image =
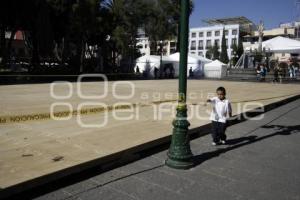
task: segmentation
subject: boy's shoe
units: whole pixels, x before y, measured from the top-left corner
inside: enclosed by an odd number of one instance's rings
[[[226,144],[226,141],[224,140],[219,141],[222,143],[220,144]]]
[[[212,141],[212,146],[217,146],[217,143],[213,142]]]

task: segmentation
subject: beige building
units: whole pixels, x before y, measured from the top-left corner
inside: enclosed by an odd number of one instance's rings
[[[294,27],[281,27],[272,29],[266,30],[264,30],[264,38],[272,38],[278,36],[283,36],[287,37],[296,38],[296,28]],[[254,31],[254,37],[258,37],[259,36],[258,31]]]

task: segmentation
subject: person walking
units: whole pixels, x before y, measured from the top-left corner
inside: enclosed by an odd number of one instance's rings
[[[215,146],[221,143],[222,144],[226,144],[226,141],[227,137],[225,133],[226,129],[226,126],[227,116],[232,117],[232,110],[230,101],[226,98],[226,91],[224,87],[218,87],[216,91],[217,97],[214,97],[207,100],[207,102],[212,104],[213,108],[210,117],[211,122],[212,120],[212,136],[213,140],[212,145]]]
[[[256,67],[256,76],[258,81],[262,80],[261,79],[261,69],[259,65]]]
[[[261,81],[265,81],[266,80],[266,76],[267,70],[265,66],[263,65],[261,65],[261,73],[260,71],[261,75]]]
[[[192,78],[193,78],[194,74],[193,73],[192,67],[190,67],[189,72],[189,77]]]
[[[274,69],[274,76],[273,83],[279,82],[279,68],[277,64]]]
[[[292,81],[293,78],[293,71],[292,66],[289,66],[288,69],[289,76]]]
[[[154,76],[156,80],[158,77],[158,73],[159,71],[157,67],[155,67],[154,70]]]

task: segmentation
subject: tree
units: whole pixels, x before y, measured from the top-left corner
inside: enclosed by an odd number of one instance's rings
[[[229,62],[228,54],[227,51],[227,47],[225,35],[225,29],[223,29],[222,43],[221,48],[220,61],[226,64]]]
[[[244,51],[242,40],[242,38],[243,37],[239,36],[237,49],[236,52],[239,59],[242,55],[243,55]]]
[[[12,42],[14,39],[15,33],[19,30],[28,30],[32,28],[33,24],[37,18],[34,11],[38,9],[38,4],[37,0],[20,1],[16,0],[5,0],[0,2],[0,57],[2,57],[2,63],[6,63],[6,61],[10,58]],[[10,32],[10,37],[7,42],[5,36],[6,32]]]
[[[180,44],[180,8],[181,10],[180,3],[182,1],[178,0],[171,0],[173,5],[174,5],[174,12],[173,17],[176,23],[177,27],[177,41],[176,52],[179,52]],[[194,5],[193,0],[190,0],[190,7],[189,14],[191,15],[194,9]]]
[[[113,67],[116,68],[116,61],[117,57],[121,57],[124,62],[132,66],[125,67],[127,71],[132,71],[133,69],[132,67],[134,59],[138,56],[137,52],[136,41],[136,37],[138,28],[142,26],[144,20],[144,16],[145,4],[146,0],[137,1],[131,0],[123,1],[125,0],[111,0],[105,3],[105,4],[108,9],[110,13],[111,18],[111,22],[110,26],[112,27],[111,34],[111,46],[113,58],[112,59]]]
[[[150,47],[153,54],[159,54],[157,46],[159,41],[171,40],[175,38],[177,26],[173,15],[175,11],[174,10],[174,6],[170,0],[164,0],[156,1],[158,0],[155,0],[147,2],[147,8],[148,8],[145,26],[145,31],[150,41]]]
[[[219,45],[218,44],[216,40],[214,43],[214,46],[212,48],[213,60],[220,59]]]
[[[210,46],[210,48],[209,46],[206,52],[205,57],[209,59],[213,59],[213,47]]]
[[[236,43],[233,43],[231,46],[232,51],[233,49],[233,54],[234,56],[232,58],[232,65],[235,66],[238,61],[239,58],[237,56],[238,47]]]
[[[49,59],[62,65],[68,63],[74,72],[83,72],[87,70],[87,62],[93,59],[100,62],[98,57],[103,57],[104,66],[115,67],[117,58],[129,61],[131,67],[135,58],[139,56],[136,45],[136,37],[138,28],[144,28],[146,33],[149,37],[151,48],[157,53],[157,42],[161,40],[170,40],[180,36],[176,32],[179,27],[180,7],[180,0],[71,0],[28,0],[24,1],[14,0],[3,0],[0,4],[0,56],[5,63],[9,58],[12,44],[16,31],[21,30],[25,35],[25,44],[31,61],[30,65],[35,69],[40,69],[40,63]],[[4,38],[7,31],[12,33],[10,39]],[[191,13],[194,4],[191,4]]]

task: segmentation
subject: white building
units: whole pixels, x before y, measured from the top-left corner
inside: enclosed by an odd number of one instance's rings
[[[231,47],[234,43],[238,44],[238,42],[240,31],[240,26],[239,24],[236,24],[232,25],[219,25],[197,28],[192,28],[190,29],[189,40],[189,53],[197,55],[206,57],[210,59],[211,59],[207,54],[208,49],[213,46],[216,42],[218,45],[220,49],[219,50],[221,53],[221,46],[222,42],[223,30],[225,30],[225,35],[227,47],[228,56],[230,59],[232,55],[232,51]]]
[[[136,44],[142,56],[146,55],[150,55],[151,50],[150,49],[150,43],[148,38],[146,37],[142,37],[140,38],[136,38],[137,44]]]
[[[137,47],[139,50],[142,56],[147,55],[145,56],[151,55],[150,42],[148,38],[149,37],[138,37],[140,38],[136,38],[137,43]],[[176,49],[176,41],[174,40],[167,40],[162,42],[164,43],[162,44],[163,48],[163,54],[164,56],[168,56],[172,54],[173,53],[175,53]],[[157,45],[158,51],[160,47],[160,42],[158,40]]]

